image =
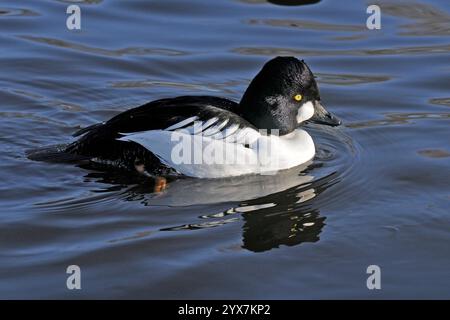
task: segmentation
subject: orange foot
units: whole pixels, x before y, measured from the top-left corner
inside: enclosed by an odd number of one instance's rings
[[[157,193],[163,192],[166,188],[167,186],[167,182],[166,178],[162,177],[156,177],[155,182],[154,188],[154,192]]]

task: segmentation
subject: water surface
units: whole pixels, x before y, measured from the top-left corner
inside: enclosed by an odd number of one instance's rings
[[[447,1],[377,2],[382,11],[382,29],[372,31],[365,28],[367,2],[322,0],[295,6],[278,5],[280,1],[249,0],[193,1],[55,1],[4,1],[0,5],[0,175],[0,298],[450,298],[450,218],[449,214],[450,148],[450,8]],[[345,122],[341,127],[306,126],[318,146],[317,157],[306,167],[296,168],[271,176],[257,176],[218,180],[181,179],[171,182],[163,193],[154,193],[154,181],[133,178],[118,172],[105,172],[69,165],[33,162],[24,157],[27,149],[71,141],[70,135],[81,127],[110,118],[120,112],[150,100],[186,94],[209,94],[239,100],[249,81],[266,61],[277,55],[293,55],[305,59],[317,77],[324,104]],[[66,7],[76,2],[82,10],[82,30],[73,32],[66,29]],[[82,269],[82,291],[67,291],[65,269],[74,263]],[[382,271],[382,290],[369,291],[366,286],[366,266],[378,264]]]

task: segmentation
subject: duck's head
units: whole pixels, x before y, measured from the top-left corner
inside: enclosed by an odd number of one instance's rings
[[[311,71],[304,61],[299,60],[294,57],[276,57],[265,64],[262,69],[251,82],[240,102],[240,111],[243,117],[260,129],[278,129],[280,136],[294,131],[299,124],[307,120],[318,123],[327,125],[336,126],[342,123],[338,119],[327,111],[320,102],[320,96],[317,84]]]

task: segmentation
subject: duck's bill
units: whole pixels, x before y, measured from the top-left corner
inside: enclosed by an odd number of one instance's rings
[[[322,104],[318,100],[314,100],[314,114],[309,120],[309,121],[314,123],[332,126],[337,126],[341,124],[343,122],[326,110]]]

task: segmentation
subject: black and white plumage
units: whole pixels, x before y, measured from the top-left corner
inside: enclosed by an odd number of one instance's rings
[[[138,165],[142,165],[147,172],[170,173],[168,161],[161,161],[160,155],[155,155],[155,149],[165,145],[162,139],[170,140],[170,135],[176,130],[185,130],[194,135],[201,135],[206,138],[225,139],[230,142],[233,136],[235,143],[242,143],[245,148],[245,137],[249,131],[257,132],[256,128],[247,121],[231,111],[238,104],[225,99],[206,96],[182,96],[177,98],[157,100],[127,111],[120,114],[105,123],[97,124],[77,132],[74,136],[83,135],[80,139],[67,147],[66,152],[82,155],[88,155],[97,163],[111,164],[133,170]],[[147,141],[147,148],[143,145]],[[150,139],[153,141],[152,148]]]
[[[336,126],[340,122],[332,116],[321,106],[317,85],[311,72],[304,62],[292,57],[278,57],[268,62],[250,84],[239,104],[224,98],[205,96],[186,96],[157,100],[119,114],[107,121],[80,130],[73,136],[81,136],[78,140],[68,145],[62,152],[94,162],[117,166],[128,169],[160,174],[177,173],[193,177],[213,178],[255,173],[262,173],[285,169],[304,163],[314,156],[314,144],[310,136],[304,131],[298,128],[298,124],[309,119]],[[198,151],[207,152],[211,146],[227,155],[232,152],[237,160],[237,163],[196,161],[195,156],[191,155],[192,162],[180,163],[174,159],[174,151],[178,142],[188,138],[192,147]]]

